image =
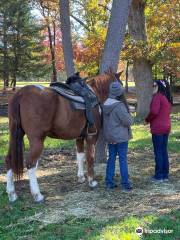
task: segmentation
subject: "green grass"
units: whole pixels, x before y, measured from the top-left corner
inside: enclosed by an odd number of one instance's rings
[[[102,239],[105,240],[138,240],[140,239],[138,235],[136,234],[135,229],[139,227],[143,228],[144,234],[143,234],[141,239],[154,240],[160,240],[162,239],[167,240],[178,239],[178,237],[180,233],[180,229],[178,229],[178,224],[180,224],[180,211],[172,211],[171,213],[163,216],[149,215],[148,215],[144,217],[137,217],[133,216],[126,218],[121,221],[117,222],[116,220],[114,224],[109,224],[103,228],[100,234],[98,234],[95,238],[91,238],[89,239],[98,240]],[[150,229],[152,233],[153,231],[154,230],[158,230],[161,229],[172,230],[172,233],[170,234],[147,233]]]
[[[136,123],[132,126],[133,138],[129,143],[129,149],[134,151],[137,150],[152,150],[151,134],[150,134],[148,126],[144,126],[141,122],[137,122],[139,123]],[[180,113],[176,114],[172,114],[172,130],[169,139],[169,151],[175,153],[180,153],[180,147],[179,149],[180,139],[180,125],[179,123]],[[6,155],[8,147],[8,132],[7,134],[8,127],[7,118],[0,118],[0,135],[1,133],[0,142],[0,163],[2,163],[2,158]],[[56,149],[65,148],[72,149],[74,146],[74,141],[65,141],[56,139],[46,138],[44,146],[45,146],[45,149]],[[28,143],[27,138],[25,138],[25,142],[26,150],[28,149]]]
[[[165,215],[160,216],[152,215],[148,215],[143,217],[133,216],[127,217],[123,219],[114,219],[106,221],[101,219],[77,218],[73,216],[68,216],[62,223],[54,223],[45,225],[37,220],[41,218],[39,214],[40,214],[46,210],[46,205],[39,205],[32,202],[28,199],[28,196],[21,197],[18,201],[11,205],[7,203],[7,195],[5,192],[5,186],[0,183],[0,203],[1,201],[0,210],[0,239],[3,240],[29,239],[38,240],[80,240],[139,240],[139,238],[135,231],[135,229],[139,226],[143,228],[144,232],[148,230],[157,230],[161,229],[172,230],[172,233],[168,234],[152,233],[144,233],[141,239],[150,240],[177,240],[180,234],[179,223],[180,225],[180,211],[177,210]]]
[[[128,87],[135,87],[135,82],[128,82]],[[125,81],[122,81],[124,88],[125,86]]]
[[[180,211],[177,210],[165,215],[157,216],[159,215],[136,216],[132,216],[122,219],[114,219],[106,221],[100,219],[96,219],[77,218],[73,216],[68,216],[63,223],[55,223],[44,225],[35,217],[40,213],[46,211],[46,205],[37,205],[31,200],[30,193],[22,194],[17,202],[13,204],[8,204],[7,196],[4,183],[0,183],[0,239],[3,240],[30,239],[36,240],[62,240],[110,240],[136,240],[140,239],[134,230],[139,226],[146,230],[156,230],[160,229],[173,230],[172,234],[148,233],[144,234],[141,239],[150,240],[178,240],[180,235],[179,229],[180,223]],[[130,142],[130,150],[140,150],[144,151],[152,149],[151,136],[148,127],[143,125],[141,122],[138,122],[133,125],[133,132],[134,138]],[[180,114],[173,114],[172,119],[172,132],[169,141],[169,148],[172,153],[180,153],[179,145],[180,129],[179,120]],[[72,149],[74,145],[74,141],[65,141],[47,138],[45,142],[45,148],[50,149],[51,148],[58,149],[62,147]],[[5,131],[0,137],[0,152],[1,162],[2,164],[2,159],[6,153],[8,144],[8,135]],[[0,118],[0,125],[7,129],[7,118]],[[28,148],[28,143],[26,138],[25,141],[26,148]]]
[[[152,150],[152,145],[151,136],[148,125],[145,126],[142,124],[143,123],[138,121],[138,123],[134,122],[136,123],[132,126],[133,138],[129,143],[129,149],[134,150]],[[169,141],[168,148],[169,146],[169,151],[172,152],[180,153],[180,147],[179,149],[180,139],[180,126],[179,121],[180,117],[180,113],[175,113],[177,114],[172,114],[172,118],[171,116],[172,122],[172,128],[171,133],[169,137]]]
[[[27,81],[23,81],[21,82],[17,82],[16,86],[18,87],[22,87],[26,85],[31,85],[35,84],[42,85],[48,87],[50,82],[45,82],[43,81],[39,82],[35,81],[37,82],[33,81],[29,82]],[[128,82],[128,86],[130,87],[134,87],[135,85],[135,83],[133,82]],[[4,82],[0,81],[0,89],[3,88],[3,83]],[[125,86],[125,81],[123,81],[123,85]]]
[[[35,85],[33,84],[37,85],[41,85],[47,87],[49,86],[50,82],[41,82],[43,81],[39,82],[35,81],[37,82],[33,81],[35,82],[30,81],[32,82],[25,81],[21,81],[23,82],[17,82],[16,87],[22,87],[28,85]],[[3,87],[3,82],[0,82],[0,89],[4,88]]]

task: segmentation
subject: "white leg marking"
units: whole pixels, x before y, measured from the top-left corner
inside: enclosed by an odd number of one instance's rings
[[[35,167],[37,169],[39,162],[38,160]]]
[[[90,187],[93,188],[97,186],[98,185],[97,181],[93,180],[93,178],[89,176],[88,177],[88,182]]]
[[[99,110],[100,116],[102,113],[102,111],[100,106],[99,105]]]
[[[8,169],[7,176],[7,183],[6,192],[8,193],[8,197],[10,202],[14,202],[17,198],[17,195],[15,191],[14,183],[13,178],[13,173],[11,168],[9,171]]]
[[[77,173],[78,178],[78,182],[83,183],[85,181],[84,172],[84,162],[86,158],[85,153],[83,152],[78,153],[77,151],[77,157],[78,171],[78,175]]]
[[[32,194],[35,201],[36,202],[40,202],[44,200],[44,197],[40,192],[39,186],[37,181],[36,172],[36,167],[34,168],[28,169],[28,174],[30,183],[30,187],[31,193]]]

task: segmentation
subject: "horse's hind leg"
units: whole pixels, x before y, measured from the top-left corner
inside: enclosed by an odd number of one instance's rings
[[[78,182],[81,183],[85,182],[84,169],[84,163],[86,158],[84,150],[84,140],[83,138],[80,138],[76,139],[76,146],[77,150],[76,148],[77,152],[76,151],[77,158],[78,172],[77,174],[78,178]]]
[[[41,152],[42,154],[43,147],[43,143],[42,139],[41,139],[35,138],[37,139],[31,139],[29,140],[30,144],[30,149],[27,160],[26,165],[27,163],[28,174],[30,183],[30,187],[31,193],[36,203],[37,202],[41,202],[44,200],[44,196],[40,193],[40,191],[36,175],[36,171],[38,163],[38,157],[39,159]]]
[[[86,140],[87,142],[86,150],[87,164],[87,168],[88,182],[90,187],[92,188],[96,187],[98,183],[94,179],[94,164],[95,148],[95,142],[91,138]]]
[[[6,191],[8,195],[9,201],[9,202],[13,202],[17,199],[17,195],[15,191],[14,181],[13,176],[13,172],[11,168],[10,167],[10,160],[11,156],[10,153],[8,153],[6,159],[6,166],[8,170],[7,173],[7,182]]]

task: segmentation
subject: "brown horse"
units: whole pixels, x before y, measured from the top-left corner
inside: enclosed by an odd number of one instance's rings
[[[85,110],[73,110],[68,100],[54,92],[50,88],[33,85],[29,85],[22,88],[14,95],[9,103],[9,120],[10,140],[8,153],[6,157],[7,173],[7,191],[10,202],[14,202],[17,198],[14,185],[13,175],[15,175],[18,180],[23,174],[23,169],[25,165],[27,167],[30,184],[30,189],[34,199],[37,202],[43,201],[44,197],[40,192],[39,186],[37,181],[36,172],[38,161],[43,149],[43,144],[46,136],[59,139],[76,139],[78,171],[78,178],[79,182],[85,182],[83,163],[87,159],[87,175],[89,186],[93,188],[98,184],[94,179],[94,173],[93,168],[94,160],[95,146],[100,128],[101,128],[101,118],[99,108],[98,106],[93,109],[95,123],[97,130],[97,134],[93,136],[88,136],[87,131],[83,130],[87,127],[85,113]],[[101,103],[107,98],[109,90],[109,85],[115,78],[119,78],[120,74],[112,75],[112,73],[106,73],[97,76],[89,80],[88,83],[93,89],[100,103]],[[23,162],[23,138],[26,133],[30,148],[24,164]],[[84,152],[84,140],[86,140],[86,155]],[[80,137],[83,131],[85,133],[84,137]]]

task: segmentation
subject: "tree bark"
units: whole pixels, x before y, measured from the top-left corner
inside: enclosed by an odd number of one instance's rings
[[[136,88],[137,104],[137,110],[136,108],[137,113],[139,116],[144,117],[149,111],[149,106],[151,101],[152,95],[152,68],[151,64],[145,59],[143,58],[139,59],[137,59],[134,61],[133,68],[133,74],[135,81]]]
[[[41,8],[41,12],[43,16],[46,23],[47,31],[48,29],[49,46],[51,56],[51,60],[52,72],[51,82],[56,82],[57,80],[57,72],[56,65],[55,48],[56,44],[55,39],[56,41],[56,35],[55,20],[52,21],[50,14],[50,10],[49,6],[43,3],[43,1],[39,0],[39,3]],[[52,34],[51,27],[51,22],[52,24],[53,36]],[[54,39],[53,41],[52,37],[52,35]]]
[[[57,80],[57,72],[56,68],[55,53],[55,47],[53,47],[53,43],[52,38],[51,29],[49,23],[48,24],[47,28],[48,28],[49,44],[51,55],[51,60],[53,75],[51,81],[52,82],[56,82]],[[54,33],[53,35],[55,35]]]
[[[6,21],[7,21],[5,14],[3,17],[3,77],[4,87],[4,91],[9,85],[9,81],[8,66],[8,58],[7,43],[7,32],[6,23],[7,25]]]
[[[100,73],[101,73],[107,70],[111,67],[115,73],[117,69],[119,61],[120,52],[122,47],[125,34],[126,27],[131,0],[113,0],[110,19],[106,38],[105,45],[103,53],[102,58],[100,69]],[[105,141],[101,130],[96,146],[96,157],[95,155],[96,162],[106,162],[106,143]]]
[[[74,74],[75,71],[73,59],[73,53],[72,44],[71,31],[70,16],[69,1],[67,0],[59,0],[60,10],[60,16],[61,26],[62,38],[63,52],[64,56],[65,68],[67,76],[68,77]]]
[[[151,100],[152,96],[152,66],[150,62],[144,57],[142,56],[143,57],[135,58],[133,60],[133,73],[136,87],[137,105],[137,114],[142,117],[143,117],[148,113]],[[145,5],[144,1],[140,0],[133,0],[130,10],[129,18],[128,19],[129,33],[131,37],[134,41],[142,41],[147,42],[147,39],[145,23],[145,17],[144,13]]]
[[[129,11],[130,6],[131,4],[131,0],[113,0],[110,19],[109,22],[108,30],[106,38],[104,50],[103,52],[100,70],[101,73],[108,69],[110,66],[116,73],[118,67],[119,59],[120,52],[122,47],[125,34],[126,27]]]
[[[126,73],[125,86],[125,90],[127,94],[128,92],[128,84],[129,70],[129,61],[127,61],[126,68]]]
[[[19,53],[18,55],[19,47],[19,35],[20,37],[19,29],[17,30],[17,34],[15,30],[14,35],[13,51],[14,58],[13,61],[13,67],[12,80],[11,82],[12,90],[15,90],[16,88],[17,76],[19,65]]]

